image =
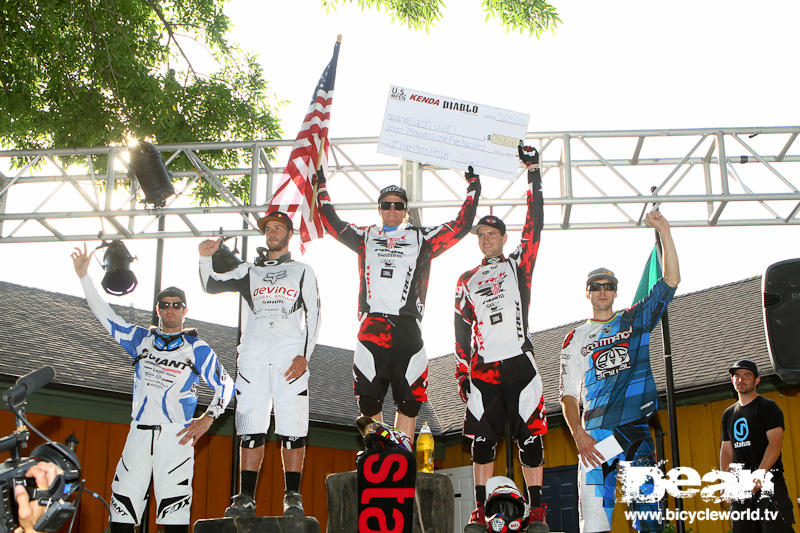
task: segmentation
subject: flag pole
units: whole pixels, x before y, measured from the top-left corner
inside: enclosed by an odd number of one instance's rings
[[[666,395],[672,464],[671,469],[680,466],[677,422],[675,401],[671,343],[668,310],[666,308],[661,318],[661,324],[663,344],[663,358],[665,370],[666,390]],[[675,505],[678,511],[676,523],[676,533],[685,533],[685,524],[681,518],[683,509],[682,499],[675,498]],[[659,253],[663,258],[663,249],[661,239],[658,231],[654,229],[656,245]],[[657,187],[651,187],[651,193],[655,191]],[[654,203],[654,210],[659,207]]]
[[[308,221],[313,223],[317,201],[318,184],[318,180],[313,180],[312,187],[312,199],[309,211]],[[322,159],[324,152],[326,144],[330,145],[326,137],[324,137],[320,140],[322,141],[319,155],[316,167],[316,172],[320,171],[322,164]],[[341,37],[339,35],[339,40]]]
[[[318,185],[315,179],[312,185],[312,201],[310,207],[308,221],[313,223],[317,201],[316,196],[317,198]],[[330,147],[327,136],[322,138],[322,140],[318,160],[316,166],[317,173],[321,169],[322,158],[324,154],[326,142]],[[342,34],[337,34],[337,43],[341,45],[342,39]]]

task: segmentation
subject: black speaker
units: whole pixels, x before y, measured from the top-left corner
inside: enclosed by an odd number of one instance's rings
[[[764,324],[771,363],[775,371],[782,380],[794,384],[800,383],[800,257],[779,262],[771,265],[766,269],[763,279]]]

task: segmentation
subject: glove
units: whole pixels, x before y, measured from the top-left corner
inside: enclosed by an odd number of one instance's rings
[[[468,376],[459,377],[459,395],[463,403],[467,403],[469,396],[471,392],[471,383]]]
[[[316,186],[318,190],[326,187],[326,179],[323,171],[321,167],[312,177],[312,185]]]
[[[524,146],[521,143],[518,147],[518,152],[520,160],[528,167],[527,178],[528,183],[533,183],[535,175],[539,175],[539,169],[535,167],[531,168],[529,165],[538,165],[539,161],[539,153],[534,147]],[[532,155],[526,154],[525,152],[533,152]]]
[[[467,190],[468,192],[480,189],[480,175],[475,174],[472,166],[468,166],[468,170],[464,175],[468,182],[468,186]]]

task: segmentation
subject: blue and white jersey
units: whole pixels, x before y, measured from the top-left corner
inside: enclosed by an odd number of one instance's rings
[[[648,417],[657,410],[657,392],[650,365],[649,345],[650,333],[657,323],[675,294],[675,289],[660,279],[645,298],[630,308],[616,313],[610,320],[603,322],[591,319],[567,334],[561,351],[560,396],[572,396],[580,400],[583,406],[583,423],[585,429],[608,429]]]
[[[101,297],[91,277],[87,275],[80,279],[89,307],[103,326],[131,357],[134,367],[134,383],[132,413],[133,420],[144,425],[157,425],[171,423],[188,424],[193,417],[197,403],[197,393],[200,376],[215,392],[206,414],[216,419],[222,413],[232,397],[234,389],[233,381],[225,371],[213,350],[192,331],[182,334],[166,334],[155,328],[146,328],[130,324],[114,312],[108,303]]]

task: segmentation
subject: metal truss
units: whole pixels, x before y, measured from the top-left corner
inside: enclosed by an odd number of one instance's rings
[[[800,225],[800,143],[796,143],[800,126],[784,127],[619,131],[549,132],[528,134],[526,141],[540,151],[545,201],[545,229],[627,228],[641,226],[647,203],[661,206],[674,226]],[[66,150],[28,150],[0,151],[0,242],[51,242],[106,238],[143,239],[258,234],[254,222],[278,184],[283,168],[272,163],[286,161],[293,140],[203,143],[158,146],[179,192],[164,208],[147,208],[136,199],[142,195],[128,175],[127,148],[113,147]],[[373,221],[377,192],[387,184],[399,182],[409,190],[411,212],[416,223],[443,221],[459,207],[464,198],[464,179],[460,173],[378,154],[376,137],[330,139],[329,188],[339,210],[353,210],[351,220]],[[505,219],[512,230],[519,229],[524,215],[525,176],[523,170],[514,182],[484,177],[480,207]],[[205,181],[223,198],[216,206],[206,207],[192,204],[192,190]],[[249,201],[240,201],[225,185],[226,177],[250,177]],[[209,155],[222,150],[241,154],[236,168],[218,168],[211,164]],[[107,159],[106,171],[96,170],[98,158]],[[165,231],[158,231],[157,222],[163,214]]]

